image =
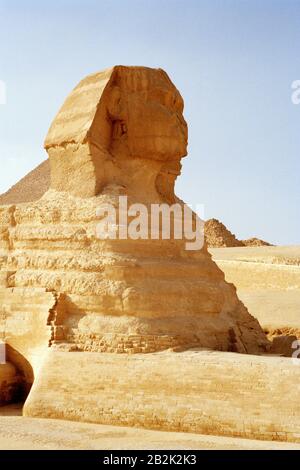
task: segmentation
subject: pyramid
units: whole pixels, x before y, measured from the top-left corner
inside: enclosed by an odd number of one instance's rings
[[[258,238],[254,237],[249,239],[243,240],[242,239],[242,243],[245,245],[243,246],[275,246],[271,244],[270,243]]]
[[[206,241],[208,246],[212,248],[227,247],[240,247],[244,246],[244,243],[236,238],[235,235],[230,232],[223,223],[216,219],[209,219],[205,224],[205,235]]]
[[[16,204],[23,203],[32,202],[37,200],[41,198],[45,192],[49,189],[50,185],[50,169],[49,160],[46,160],[39,165],[33,170],[13,186],[5,193],[0,195],[0,205]]]
[[[265,241],[254,237],[249,239],[243,240],[238,240],[234,234],[228,230],[226,226],[218,220],[213,218],[206,221],[205,224],[205,237],[207,245],[210,248],[238,247],[253,246],[272,246],[271,244]]]

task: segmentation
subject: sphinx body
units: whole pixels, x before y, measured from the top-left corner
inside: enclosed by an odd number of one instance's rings
[[[237,296],[235,287],[225,281],[223,273],[212,260],[205,245],[201,250],[186,251],[184,240],[118,239],[100,239],[96,236],[97,210],[109,203],[117,208],[119,195],[127,195],[129,204],[140,203],[149,206],[154,203],[183,204],[175,197],[174,186],[181,169],[181,160],[187,153],[187,126],[183,116],[183,99],[165,72],[149,68],[116,66],[111,69],[86,77],[70,94],[51,126],[45,144],[49,157],[51,172],[50,188],[39,201],[0,207],[1,239],[1,315],[0,330],[3,340],[27,359],[37,375],[45,351],[50,347],[80,351],[126,353],[146,353],[197,347],[256,354],[266,351],[268,343],[259,323],[249,313]]]

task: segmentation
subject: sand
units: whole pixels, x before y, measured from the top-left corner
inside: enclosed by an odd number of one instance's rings
[[[300,339],[300,245],[296,246],[285,246],[226,248],[209,249],[214,259],[224,272],[226,280],[235,284],[237,288],[239,298],[243,301],[251,314],[255,316],[266,330],[279,329],[283,333],[296,334]]]
[[[274,442],[212,436],[183,433],[174,433],[131,428],[79,423],[64,421],[27,418],[21,416],[21,405],[13,405],[0,408],[0,450],[137,450],[141,449],[146,450],[250,450],[275,450],[300,449],[300,444]]]
[[[272,264],[287,264],[300,265],[300,245],[292,245],[288,246],[262,246],[248,247],[216,248],[212,248],[209,250],[212,254],[215,260],[221,260],[261,262]]]

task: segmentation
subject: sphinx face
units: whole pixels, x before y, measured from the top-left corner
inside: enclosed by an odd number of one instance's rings
[[[68,97],[52,124],[45,142],[45,147],[49,155],[51,170],[51,188],[60,191],[68,192],[76,196],[89,197],[99,194],[103,189],[111,184],[118,184],[141,194],[147,186],[154,196],[158,193],[166,197],[174,193],[174,183],[181,169],[180,161],[187,153],[188,130],[183,115],[183,100],[179,92],[163,70],[140,67],[115,66],[111,69],[91,75],[82,80]]]
[[[183,98],[164,72],[160,70],[148,69],[137,67],[129,68],[121,67],[116,71],[116,76],[110,91],[109,114],[112,120],[112,142],[111,151],[115,154],[120,153],[120,147],[125,146],[129,156],[136,158],[151,159],[163,162],[178,161],[187,154],[187,142],[188,138],[187,125],[183,117]]]

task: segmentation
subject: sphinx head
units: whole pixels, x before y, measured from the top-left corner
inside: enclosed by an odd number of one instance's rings
[[[61,191],[66,191],[78,196],[87,197],[97,195],[110,184],[124,185],[127,189],[150,186],[168,200],[174,193],[174,184],[181,167],[180,161],[187,153],[187,126],[183,116],[183,99],[165,72],[160,69],[152,69],[144,67],[133,67],[117,66],[111,69],[92,75],[81,81],[69,96],[51,126],[45,144],[50,159],[52,188]]]

